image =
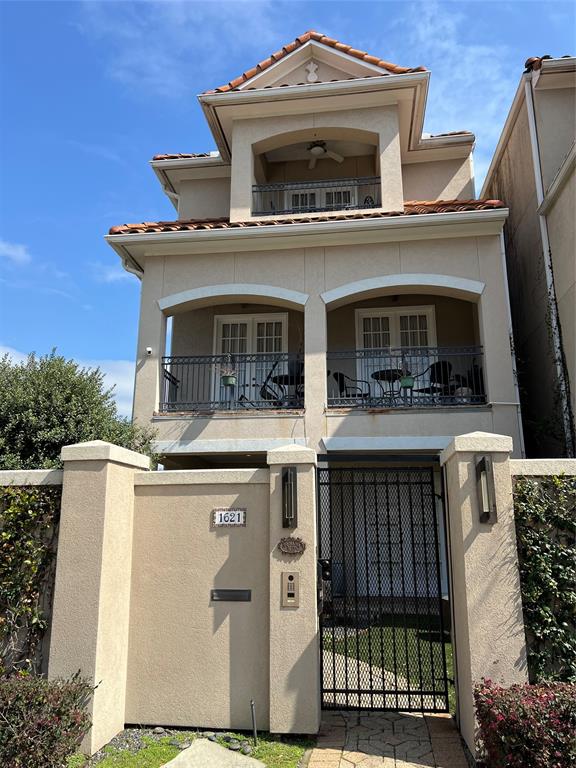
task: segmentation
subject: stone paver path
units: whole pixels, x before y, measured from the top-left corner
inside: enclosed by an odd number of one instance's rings
[[[324,713],[322,724],[317,743],[310,757],[308,768],[468,768],[458,732],[450,715],[432,715],[416,713],[337,711]]]

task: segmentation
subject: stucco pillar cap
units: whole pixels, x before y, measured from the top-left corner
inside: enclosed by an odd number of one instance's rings
[[[267,461],[268,465],[305,464],[311,464],[316,465],[317,461],[316,453],[313,449],[307,448],[294,444],[287,444],[287,445],[272,449],[267,452]]]
[[[506,435],[502,435],[486,432],[479,431],[455,436],[452,441],[440,454],[440,463],[444,464],[456,453],[468,452],[477,453],[511,453],[513,449],[513,442],[512,437]]]
[[[150,463],[149,457],[128,449],[100,440],[97,440],[64,446],[61,451],[60,457],[63,462],[70,461],[109,461],[126,465],[141,469],[149,469]]]

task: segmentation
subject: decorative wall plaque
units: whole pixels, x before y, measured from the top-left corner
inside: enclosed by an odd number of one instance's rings
[[[292,555],[300,555],[305,551],[306,545],[304,541],[297,537],[283,537],[278,544],[278,548],[283,554]]]

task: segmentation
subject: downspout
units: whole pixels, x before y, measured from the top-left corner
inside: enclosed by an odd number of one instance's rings
[[[510,347],[515,394],[517,416],[520,444],[520,453],[523,458],[526,456],[522,421],[521,416],[520,396],[518,380],[517,362],[516,357],[513,333],[510,298],[507,271],[505,248],[504,234],[501,230],[500,237],[501,253],[502,271],[504,283],[506,307],[508,324],[508,334],[510,343]]]
[[[538,212],[538,217],[543,249],[544,266],[547,289],[556,372],[560,391],[563,428],[565,438],[566,452],[569,457],[575,457],[575,442],[574,429],[572,421],[569,386],[564,359],[554,279],[551,251],[546,216]],[[526,73],[525,78],[525,97],[527,109],[538,208],[542,205],[544,198],[544,191],[532,87],[532,73]]]

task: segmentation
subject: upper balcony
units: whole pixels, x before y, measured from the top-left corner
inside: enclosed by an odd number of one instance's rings
[[[253,178],[251,191],[250,214],[254,217],[279,216],[294,216],[325,212],[347,212],[357,210],[378,209],[382,207],[382,192],[378,143],[378,136],[362,130],[326,129],[321,135],[311,131],[302,131],[277,137],[275,146],[270,148],[267,142],[253,147]]]
[[[359,210],[379,208],[381,204],[381,179],[371,176],[355,178],[301,182],[290,182],[254,185],[252,189],[252,212],[254,216],[272,216],[308,213]]]

